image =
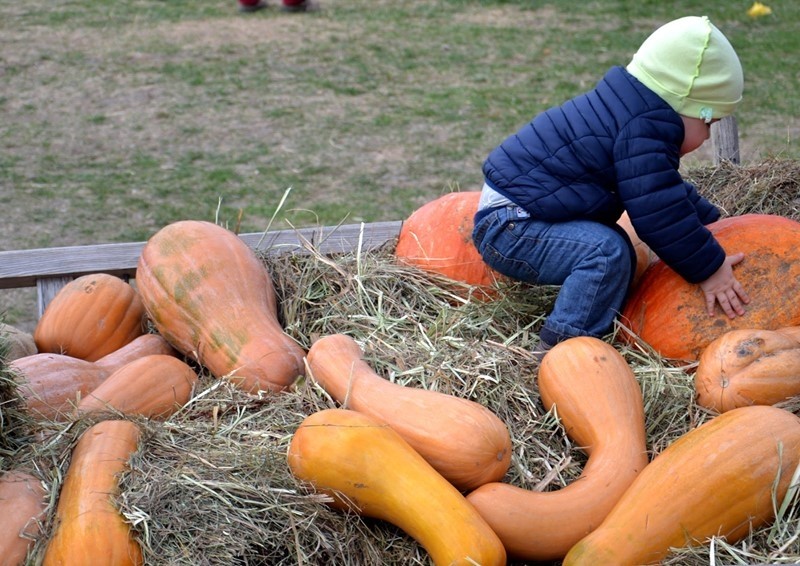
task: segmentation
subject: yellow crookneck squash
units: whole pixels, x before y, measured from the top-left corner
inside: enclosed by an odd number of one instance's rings
[[[303,421],[294,434],[288,450],[288,463],[294,476],[332,498],[334,507],[353,510],[361,515],[386,521],[398,527],[424,547],[436,566],[505,566],[506,555],[503,545],[492,530],[458,490],[422,458],[402,437],[386,424],[364,414],[346,409],[326,409],[312,414]]]

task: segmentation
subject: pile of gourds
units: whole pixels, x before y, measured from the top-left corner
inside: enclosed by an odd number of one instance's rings
[[[119,489],[116,479],[139,444],[140,429],[125,415],[164,420],[189,401],[198,379],[193,363],[251,393],[288,391],[305,374],[338,404],[308,416],[294,433],[286,458],[291,472],[311,489],[328,494],[333,506],[393,523],[422,545],[436,564],[505,564],[511,557],[529,560],[564,560],[564,564],[618,565],[656,563],[673,547],[700,543],[717,534],[734,541],[773,517],[774,502],[783,498],[800,459],[800,418],[772,404],[800,392],[798,372],[786,370],[789,363],[800,363],[800,344],[793,316],[780,317],[776,330],[739,330],[731,333],[696,330],[701,338],[689,353],[702,353],[697,370],[698,400],[722,414],[686,434],[652,459],[648,456],[641,390],[629,365],[613,345],[594,338],[574,338],[557,345],[542,360],[537,383],[544,407],[558,416],[568,435],[588,456],[582,475],[564,489],[546,493],[529,491],[503,482],[513,457],[509,428],[488,408],[469,400],[434,391],[397,385],[374,373],[354,339],[339,333],[318,338],[306,352],[281,326],[272,280],[262,261],[234,233],[208,222],[185,221],[167,225],[148,241],[142,252],[134,286],[103,273],[82,277],[65,286],[45,312],[33,336],[39,351],[10,363],[20,377],[19,394],[29,412],[51,420],[69,420],[88,413],[100,419],[79,438],[58,497],[52,537],[43,564],[127,563],[142,564],[142,553],[112,499]],[[44,493],[33,477],[17,470],[0,476],[0,504],[4,525],[0,553],[20,563],[30,545],[23,531],[45,513]],[[657,264],[650,256],[637,289],[655,289],[664,278],[652,275]],[[658,310],[648,297],[628,308],[642,321]]]

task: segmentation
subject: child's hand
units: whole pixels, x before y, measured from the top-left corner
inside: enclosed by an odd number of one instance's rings
[[[704,293],[708,315],[714,317],[715,304],[719,303],[725,314],[731,319],[745,314],[744,304],[749,304],[750,298],[733,274],[732,266],[741,262],[744,258],[744,253],[739,253],[725,257],[725,261],[716,272],[699,285]]]

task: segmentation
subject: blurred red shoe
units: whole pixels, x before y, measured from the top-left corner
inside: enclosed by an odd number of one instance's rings
[[[319,9],[319,5],[315,2],[311,0],[283,0],[282,11],[289,12],[305,12],[316,11]]]
[[[257,11],[267,7],[267,4],[261,0],[238,0],[239,4],[239,8],[241,12],[249,13]]]

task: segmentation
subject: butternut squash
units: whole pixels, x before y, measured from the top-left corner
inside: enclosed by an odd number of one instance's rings
[[[198,379],[197,374],[188,364],[172,356],[166,355],[150,355],[128,363],[114,372],[89,394],[78,403],[79,413],[99,413],[113,410],[129,416],[138,415],[153,419],[163,420],[171,416],[178,409],[188,402]]]
[[[403,386],[389,381],[376,374],[363,358],[361,349],[353,339],[345,335],[337,334],[319,338],[309,349],[307,359],[311,377],[344,407],[366,414],[389,425],[441,474],[460,490],[468,491],[487,482],[501,479],[509,469],[511,456],[511,439],[506,425],[489,409],[473,401],[431,390]]]
[[[20,566],[25,564],[27,554],[37,538],[42,534],[41,525],[44,520],[47,506],[46,494],[41,482],[28,472],[20,470],[6,471],[0,475],[0,566]]]
[[[65,355],[41,353],[17,359],[8,365],[18,378],[17,394],[24,401],[27,410],[34,416],[55,420],[63,420],[71,417],[75,408],[82,398],[98,387],[109,375],[130,361],[150,354],[177,354],[161,336],[148,334],[139,337],[125,346],[95,362],[91,362]]]
[[[502,544],[486,523],[459,491],[435,470],[391,427],[367,415],[346,409],[327,409],[312,414],[303,421],[294,434],[288,450],[288,462],[293,475],[332,498],[334,507],[353,510],[362,515],[386,521],[400,528],[425,548],[436,566],[466,565],[499,566],[506,564],[506,555]]]
[[[774,517],[774,505],[784,499],[793,474],[800,461],[800,418],[788,411],[776,407],[755,405],[731,410],[686,433],[653,459],[636,479],[597,529],[577,543],[564,558],[563,566],[635,566],[658,563],[666,557],[671,547],[702,544],[711,536],[724,536],[729,544],[735,545],[742,538]]]
[[[143,559],[140,546],[134,539],[130,528],[116,506],[114,499],[120,494],[119,475],[125,470],[132,453],[137,450],[141,431],[133,422],[122,420],[105,420],[92,426],[82,433],[72,453],[72,458],[62,484],[56,508],[54,532],[46,547],[43,566],[84,566],[92,564],[112,564],[116,566],[130,566],[143,564]]]
[[[33,334],[39,352],[63,354],[90,361],[94,361],[120,348],[145,332],[144,308],[137,292],[133,287],[118,277],[103,272],[79,277],[63,286],[48,305],[37,324]]]
[[[502,540],[509,555],[526,560],[554,560],[562,558],[575,543],[596,528],[648,462],[642,393],[632,371],[620,353],[612,346],[596,338],[578,337],[560,343],[546,354],[539,369],[538,382],[543,405],[557,414],[568,436],[587,453],[588,459],[579,478],[559,490],[548,492],[536,492],[506,483],[487,483],[466,496]]]
[[[710,343],[701,354],[694,379],[698,404],[721,413],[737,407],[752,405],[772,405],[800,395],[800,343],[789,335],[777,330],[741,329],[727,332]]]
[[[204,365],[215,377],[228,379],[248,392],[286,390],[304,371],[304,350],[284,331],[277,318],[277,299],[270,275],[262,262],[246,244],[232,232],[209,222],[193,221],[179,221],[164,227],[149,239],[142,251],[137,269],[136,282],[146,310],[156,328],[177,350]]]

